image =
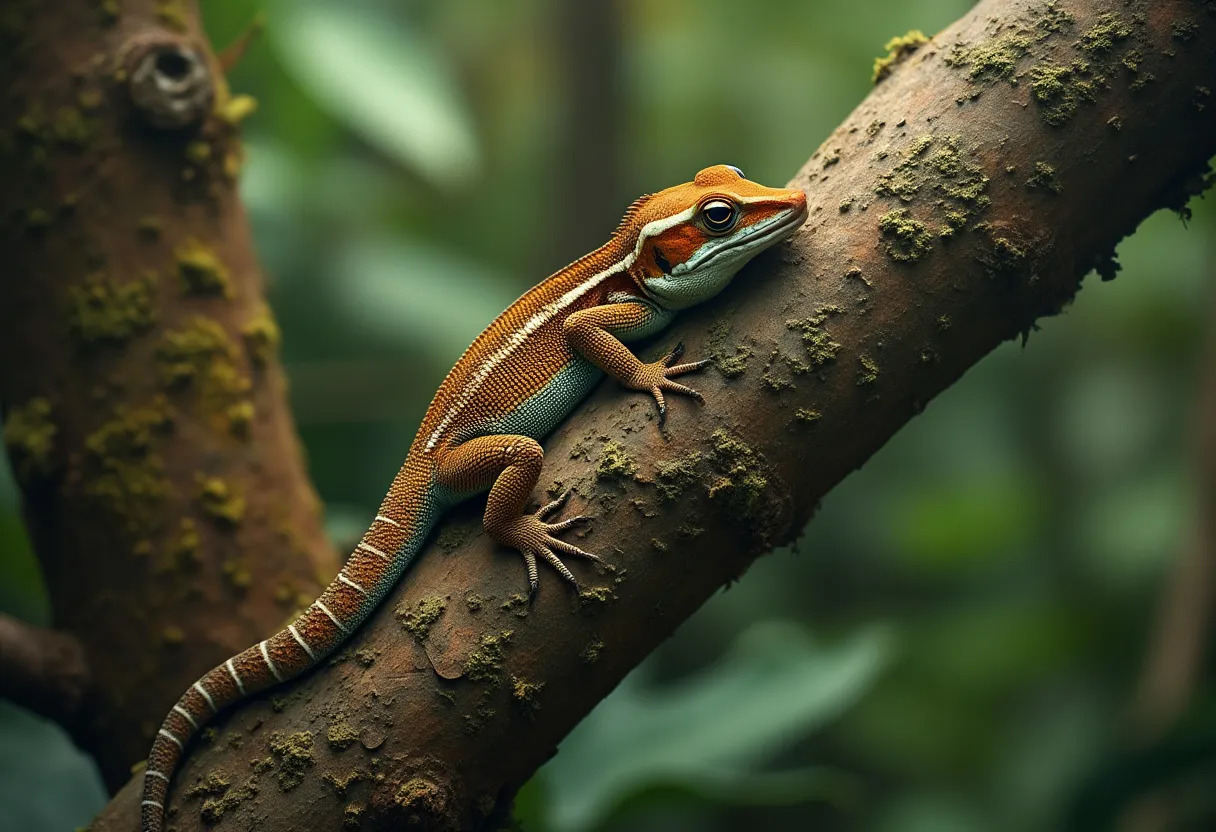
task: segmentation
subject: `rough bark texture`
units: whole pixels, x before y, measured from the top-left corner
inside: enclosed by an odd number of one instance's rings
[[[310,598],[337,567],[317,519],[318,502],[305,473],[284,395],[283,377],[275,352],[278,333],[263,300],[262,281],[234,184],[241,158],[236,126],[250,101],[230,96],[189,3],[152,0],[46,2],[11,0],[0,11],[0,261],[4,266],[0,313],[0,395],[6,410],[4,436],[24,493],[26,521],[50,591],[55,625],[78,640],[93,676],[90,697],[67,726],[98,761],[113,788],[128,780],[131,765],[143,758],[161,715],[200,672],[279,627],[300,598]]]
[[[1112,247],[1156,207],[1181,205],[1216,150],[1216,112],[1208,86],[1216,75],[1216,7],[1198,0],[1028,2],[989,0],[903,60],[794,177],[810,193],[811,219],[793,241],[750,267],[719,300],[685,316],[651,354],[683,339],[691,356],[715,354],[720,369],[698,382],[709,403],[673,402],[668,436],[659,432],[649,400],[607,385],[548,442],[543,487],[578,489],[571,509],[599,516],[582,546],[603,554],[613,567],[597,573],[583,564],[579,598],[548,574],[532,608],[523,603],[520,564],[479,535],[476,505],[451,518],[399,590],[336,661],[294,684],[233,710],[191,752],[170,799],[171,824],[183,831],[218,821],[237,829],[472,829],[504,816],[516,788],[550,755],[568,730],[661,640],[723,584],[737,578],[756,556],[794,537],[823,495],[984,354],[1068,302],[1089,270],[1113,274]],[[131,830],[139,797],[135,782],[98,818],[93,830]]]

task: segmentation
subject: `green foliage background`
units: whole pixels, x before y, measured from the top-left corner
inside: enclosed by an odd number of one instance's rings
[[[1163,740],[1139,749],[1130,714],[1166,578],[1197,514],[1193,464],[1194,397],[1216,263],[1216,211],[1199,201],[1190,225],[1160,213],[1120,247],[1121,275],[1112,284],[1088,285],[1076,304],[1032,334],[1027,347],[1007,343],[943,396],[829,498],[795,549],[764,558],[739,583],[713,599],[585,721],[519,796],[519,820],[529,832],[612,830],[841,829],[892,832],[1109,828],[1140,792],[1162,788],[1178,828],[1216,828],[1216,699],[1209,662],[1189,711]],[[687,178],[706,163],[733,162],[759,181],[782,184],[869,89],[871,61],[887,38],[915,27],[932,34],[968,9],[967,0],[633,0],[619,3],[619,98],[615,135],[586,135],[570,117],[571,63],[583,50],[560,24],[571,0],[264,0],[268,29],[232,75],[233,90],[257,97],[242,186],[282,327],[295,411],[334,538],[343,544],[360,531],[397,466],[436,384],[476,333],[522,290],[605,237],[630,197]],[[0,828],[36,832],[84,825],[105,800],[94,770],[56,729],[0,702]],[[38,573],[21,529],[16,489],[0,464],[0,609],[42,623],[48,616]],[[610,194],[582,191],[578,165],[562,161],[572,140],[618,154]],[[202,0],[208,28],[220,46],[235,38],[253,14],[245,0]]]

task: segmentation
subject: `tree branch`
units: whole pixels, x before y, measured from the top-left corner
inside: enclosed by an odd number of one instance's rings
[[[90,676],[80,644],[74,637],[30,625],[4,614],[0,614],[0,698],[6,698],[18,705],[71,729],[76,723],[90,684]]]
[[[266,830],[364,828],[471,829],[507,814],[514,792],[550,755],[572,726],[656,645],[722,585],[739,577],[755,557],[794,537],[827,491],[862,463],[927,402],[1002,341],[1030,331],[1037,317],[1060,310],[1092,268],[1113,276],[1113,246],[1155,208],[1182,205],[1216,151],[1216,110],[1205,91],[1216,70],[1216,8],[1195,0],[1128,1],[1115,12],[1098,1],[987,0],[949,29],[904,58],[793,179],[810,193],[811,220],[789,245],[760,259],[717,301],[686,315],[652,352],[684,339],[691,355],[717,355],[723,372],[700,381],[709,405],[674,402],[668,437],[659,433],[649,401],[606,385],[547,442],[544,487],[578,489],[572,510],[599,515],[583,546],[605,556],[612,568],[578,573],[586,590],[576,599],[550,574],[532,608],[521,602],[523,582],[515,557],[493,548],[477,530],[477,506],[457,512],[394,595],[335,662],[290,686],[245,704],[217,722],[214,740],[192,747],[169,804],[176,828],[197,830],[221,816]],[[139,797],[135,782],[95,822],[94,831],[132,828]]]
[[[284,396],[284,380],[276,355],[277,329],[266,308],[260,275],[234,182],[242,159],[236,126],[252,102],[230,95],[190,3],[141,0],[40,3],[17,0],[5,5],[0,36],[0,203],[0,261],[5,265],[0,300],[0,397],[7,407],[4,437],[23,491],[27,526],[46,577],[56,627],[76,638],[93,674],[91,693],[74,721],[76,739],[97,757],[107,781],[115,788],[129,778],[131,764],[144,757],[160,717],[199,673],[279,627],[301,597],[310,599],[337,566],[318,521],[318,501],[307,479]]]

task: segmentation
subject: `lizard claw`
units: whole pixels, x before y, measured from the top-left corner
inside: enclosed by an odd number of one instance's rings
[[[529,604],[533,601],[539,587],[538,560],[543,560],[555,569],[561,577],[578,590],[577,580],[555,552],[580,557],[601,564],[601,558],[561,539],[557,535],[592,518],[583,514],[552,523],[545,522],[543,518],[555,511],[565,503],[572,491],[568,490],[556,499],[544,506],[534,514],[523,515],[498,538],[499,542],[518,550],[525,562],[529,589]]]
[[[674,362],[683,355],[685,348],[683,342],[679,341],[663,360],[664,366],[671,367]]]

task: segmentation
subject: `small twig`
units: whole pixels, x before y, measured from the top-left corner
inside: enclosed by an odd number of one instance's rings
[[[235,40],[222,50],[218,57],[219,64],[225,74],[230,73],[244,56],[253,42],[265,30],[266,22],[265,12],[258,12]]]
[[[1216,308],[1214,304],[1209,321],[1208,345],[1196,410],[1195,435],[1197,486],[1194,524],[1188,536],[1185,550],[1179,557],[1163,590],[1158,619],[1148,650],[1134,706],[1133,719],[1139,742],[1151,742],[1167,731],[1184,712],[1193,694],[1209,635],[1216,592],[1216,476]]]
[[[63,633],[34,626],[0,613],[0,696],[70,729],[78,720],[90,678],[83,651],[75,637]]]

